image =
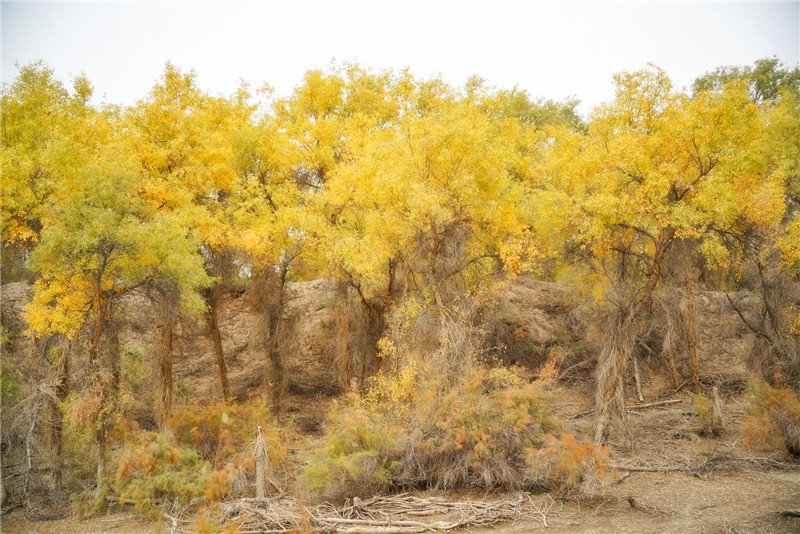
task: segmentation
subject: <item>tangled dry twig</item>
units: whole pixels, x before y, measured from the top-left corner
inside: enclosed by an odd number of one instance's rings
[[[510,500],[478,501],[450,501],[437,497],[421,497],[408,494],[391,496],[378,496],[363,500],[355,498],[339,508],[327,503],[311,507],[305,507],[292,497],[272,498],[250,498],[221,503],[214,508],[214,520],[220,524],[225,524],[235,521],[239,524],[239,532],[280,534],[295,531],[301,524],[315,532],[353,533],[366,531],[383,534],[406,534],[436,531],[450,531],[466,527],[488,526],[501,522],[513,522],[524,519],[540,521],[546,527],[547,515],[555,505],[553,499],[548,496],[538,499],[522,493]],[[190,531],[187,520],[173,518],[170,533],[182,534]]]

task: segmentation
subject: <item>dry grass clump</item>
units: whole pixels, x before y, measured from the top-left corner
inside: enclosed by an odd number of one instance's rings
[[[545,489],[578,494],[588,490],[591,494],[606,479],[608,450],[577,440],[571,435],[554,436],[561,426],[552,413],[548,392],[540,381],[528,382],[512,369],[472,365],[454,385],[424,371],[421,365],[409,363],[394,375],[380,374],[373,379],[367,392],[361,395],[353,393],[331,413],[323,445],[314,454],[301,482],[302,487],[319,496],[330,499],[369,494],[394,487],[422,486],[443,489],[458,487],[494,488],[507,490]]]
[[[256,476],[253,452],[253,430],[256,426],[266,428],[262,436],[271,473],[270,482],[275,487],[288,484],[288,473],[288,454],[287,442],[291,439],[271,425],[268,407],[263,403],[232,405],[219,403],[211,406],[193,406],[174,413],[169,422],[169,431],[160,433],[140,430],[137,424],[123,420],[118,424],[113,436],[118,445],[112,455],[113,481],[110,485],[112,495],[116,500],[133,503],[139,511],[156,514],[168,503],[186,504],[198,500],[205,503],[214,503],[231,496],[253,495]]]
[[[786,451],[795,459],[800,459],[800,400],[795,392],[788,388],[774,388],[762,380],[754,379],[750,384],[751,403],[747,407],[747,418],[745,422],[745,433],[750,444],[768,451]]]

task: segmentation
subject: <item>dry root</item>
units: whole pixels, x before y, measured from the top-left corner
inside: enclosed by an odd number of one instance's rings
[[[448,531],[468,527],[488,526],[501,522],[524,520],[536,520],[547,526],[547,517],[555,503],[551,497],[547,496],[537,499],[525,494],[519,494],[510,500],[484,501],[463,501],[453,502],[437,497],[420,497],[407,494],[391,496],[379,496],[364,500],[356,498],[337,508],[329,503],[307,508],[291,497],[276,499],[242,499],[218,504],[213,510],[215,522],[224,525],[235,521],[239,526],[239,533],[271,533],[278,534],[298,531],[350,533],[361,532],[409,534],[436,531]],[[181,534],[192,531],[189,521],[181,513],[176,517],[169,516],[172,534]]]

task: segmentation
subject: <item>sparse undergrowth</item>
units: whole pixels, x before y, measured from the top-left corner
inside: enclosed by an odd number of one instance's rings
[[[560,425],[551,409],[550,394],[540,381],[527,382],[513,369],[476,367],[466,372],[457,384],[449,388],[423,374],[412,363],[393,377],[378,375],[365,395],[352,394],[331,413],[323,445],[314,454],[302,478],[302,486],[313,494],[335,499],[358,494],[363,495],[396,487],[422,486],[443,489],[458,487],[477,487],[509,490],[526,489],[544,489],[567,493],[591,494],[609,478],[608,450],[577,439],[570,434],[559,434]]]
[[[749,387],[751,402],[747,408],[747,418],[745,422],[745,434],[750,444],[767,451],[785,451],[796,459],[800,459],[800,400],[795,392],[789,388],[774,388],[762,380],[752,380]]]
[[[288,470],[287,443],[293,439],[271,425],[267,410],[263,403],[252,403],[229,405],[219,403],[211,406],[191,406],[176,412],[163,432],[143,431],[134,423],[123,421],[116,428],[115,437],[121,445],[114,451],[112,464],[113,480],[111,484],[115,498],[123,502],[132,502],[137,510],[153,515],[162,511],[166,505],[185,505],[195,500],[211,504],[229,496],[251,495],[253,491],[255,463],[253,456],[253,431],[256,426],[262,426],[269,464],[274,472],[285,474]],[[285,477],[274,475],[273,479],[283,481]]]

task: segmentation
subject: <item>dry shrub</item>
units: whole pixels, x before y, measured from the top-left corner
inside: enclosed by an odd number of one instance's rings
[[[221,403],[206,407],[192,406],[175,413],[169,421],[169,431],[164,433],[140,431],[138,425],[124,420],[116,427],[114,437],[121,444],[114,453],[113,467],[115,475],[114,489],[120,498],[133,500],[138,510],[156,513],[165,502],[188,503],[196,498],[208,503],[219,501],[231,494],[252,495],[255,476],[255,462],[253,456],[253,431],[257,425],[262,426],[267,455],[271,466],[282,468],[284,473],[288,472],[287,447],[290,438],[270,425],[269,410],[263,403],[228,405]]]
[[[495,487],[514,489],[523,486],[528,478],[525,457],[527,448],[541,446],[546,438],[546,433],[557,428],[558,424],[551,411],[547,397],[538,383],[525,383],[513,369],[476,367],[473,372],[468,372],[456,386],[440,393],[433,389],[428,389],[416,405],[418,420],[412,423],[415,431],[412,442],[406,446],[400,478],[424,479],[428,485],[439,488],[452,488],[458,486]]]
[[[750,384],[751,403],[747,406],[747,418],[745,422],[745,432],[749,444],[768,451],[778,451],[785,450],[795,459],[800,458],[800,400],[795,392],[789,388],[781,389],[772,387],[761,379],[753,379]]]
[[[611,478],[613,472],[608,461],[610,448],[595,446],[587,437],[579,442],[573,434],[562,434],[558,437],[550,436],[546,447],[529,450],[528,463],[531,467],[535,483],[549,490],[564,494],[575,494],[587,497],[594,497]]]
[[[269,409],[263,402],[255,401],[250,403],[236,404],[217,403],[209,406],[189,406],[173,414],[169,421],[169,427],[179,445],[190,447],[198,452],[202,460],[208,461],[217,469],[229,463],[242,463],[252,455],[253,432],[257,426],[261,426],[264,430],[271,462],[278,464],[283,462],[287,453],[286,443],[291,439],[285,432],[279,432],[272,423],[272,417]]]
[[[329,347],[333,354],[339,380],[339,385],[344,391],[348,390],[354,381],[361,387],[365,379],[374,374],[380,366],[378,342],[385,330],[384,307],[379,299],[363,300],[352,286],[341,284],[337,289],[334,303],[333,324],[334,331]]]
[[[368,393],[362,396],[354,393],[331,413],[323,446],[315,452],[302,481],[303,488],[326,498],[340,498],[387,489],[391,486],[423,486],[439,488],[474,487],[507,489],[542,488],[578,493],[602,483],[607,467],[605,450],[586,443],[573,447],[574,438],[566,437],[553,441],[552,433],[560,427],[552,412],[548,394],[540,381],[526,382],[514,369],[473,366],[454,386],[423,371],[421,366],[408,365],[392,376],[380,374],[372,381]]]

